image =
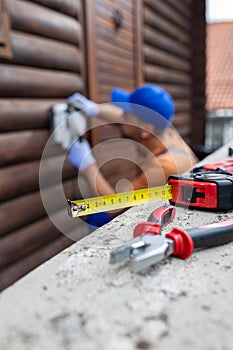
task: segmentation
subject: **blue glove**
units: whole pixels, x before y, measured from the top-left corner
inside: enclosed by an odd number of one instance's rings
[[[85,140],[79,141],[77,141],[72,144],[68,153],[68,158],[71,164],[77,168],[82,172],[86,170],[87,168],[96,163],[96,161],[92,153],[90,145],[87,140],[83,139]]]
[[[94,117],[99,114],[99,107],[97,104],[90,100],[86,98],[86,97],[79,93],[74,93],[74,94],[70,96],[67,100],[68,104],[70,102],[79,109],[88,117]]]
[[[95,214],[89,215],[86,221],[89,225],[93,226],[93,229],[95,229],[104,225],[109,222],[114,218],[112,217],[110,217],[107,213],[103,212],[99,213],[97,213]]]

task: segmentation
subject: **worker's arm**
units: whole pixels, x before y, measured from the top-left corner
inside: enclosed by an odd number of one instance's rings
[[[106,121],[110,123],[123,123],[124,121],[124,116],[123,118],[124,111],[120,108],[115,105],[108,103],[97,104],[94,102],[88,99],[83,95],[79,93],[74,93],[74,94],[70,96],[67,100],[69,102],[74,102],[72,103],[78,107],[76,108],[80,108],[84,114],[88,117],[94,117],[99,116]]]
[[[91,187],[96,194],[101,196],[102,195],[111,194],[115,192],[113,188],[103,176],[99,170],[97,166],[96,161],[92,153],[91,148],[87,140],[83,140],[81,141],[77,141],[72,144],[68,153],[68,158],[72,165],[76,167],[84,175],[85,175]]]
[[[98,105],[99,109],[99,113],[98,116],[99,116],[106,121],[110,123],[125,123],[124,112],[122,109],[110,103],[106,103]]]

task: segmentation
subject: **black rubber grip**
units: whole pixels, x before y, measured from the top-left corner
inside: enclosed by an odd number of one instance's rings
[[[202,226],[185,230],[190,236],[192,239],[194,244],[194,248],[207,248],[220,245],[223,244],[229,243],[229,242],[233,241],[233,219],[230,219],[219,223],[207,225]]]

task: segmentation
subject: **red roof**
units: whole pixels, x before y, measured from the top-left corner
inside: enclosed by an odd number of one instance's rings
[[[207,24],[207,40],[206,45],[207,55],[206,78],[207,111],[212,111],[220,109],[233,109],[233,22],[222,22],[216,23]]]

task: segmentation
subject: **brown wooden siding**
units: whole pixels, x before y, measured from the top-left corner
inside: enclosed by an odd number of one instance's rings
[[[89,38],[89,47],[92,52],[91,64],[89,66],[90,97],[99,102],[109,101],[112,87],[117,86],[130,90],[143,83],[152,83],[159,84],[171,93],[175,102],[175,116],[173,123],[179,132],[190,145],[204,144],[205,109],[203,103],[205,96],[204,85],[198,91],[198,84],[205,84],[204,68],[205,52],[204,48],[205,32],[205,15],[203,11],[206,2],[201,0],[196,1],[188,0],[181,1],[163,0],[145,0],[113,2],[97,0],[88,4],[88,17],[91,22],[88,27],[91,34]],[[123,28],[115,29],[113,21],[113,13],[114,9],[121,11],[123,18]],[[197,141],[197,133],[192,130],[196,124],[195,130],[200,134]],[[201,74],[200,83],[196,82]],[[203,61],[197,63],[198,57]],[[197,122],[193,122],[194,115]],[[197,125],[200,125],[199,132]]]
[[[0,0],[0,56],[2,57],[11,58],[12,56],[12,52],[9,38],[10,24],[9,14],[8,13],[7,0]]]
[[[94,42],[93,52],[96,58],[92,73],[91,85],[95,85],[96,89],[91,96],[99,102],[109,101],[111,88],[117,86],[130,90],[143,83],[152,83],[159,84],[171,93],[175,102],[175,116],[173,123],[179,132],[189,144],[193,145],[195,136],[193,132],[192,123],[194,108],[198,106],[194,104],[197,94],[194,87],[196,78],[193,74],[194,70],[194,54],[195,49],[194,38],[197,32],[196,27],[193,27],[193,6],[198,7],[196,2],[188,0],[183,1],[159,0],[139,0],[135,2],[127,2],[127,8],[123,8],[126,2],[110,3],[106,0],[93,2],[91,13],[95,18],[92,27],[92,47]],[[117,30],[114,27],[112,16],[114,8],[122,11],[123,18],[127,14],[127,24]],[[100,128],[93,131],[93,144],[101,143],[110,129]],[[110,166],[102,169],[108,178],[113,171]],[[195,12],[201,23],[205,22],[204,14]],[[199,94],[205,99],[203,89]],[[199,39],[203,39],[204,33],[202,32]],[[204,125],[204,115],[202,115],[202,125]],[[203,138],[204,132],[203,127],[201,131]],[[116,138],[119,131],[115,130]],[[200,51],[203,56],[206,52]],[[130,14],[125,11],[130,9]],[[205,81],[203,75],[201,81]],[[110,133],[109,138],[114,137]]]
[[[92,59],[89,65],[89,75],[90,97],[100,103],[109,102],[112,88],[116,86],[129,90],[133,90],[137,85],[137,77],[136,73],[137,62],[135,54],[136,42],[135,21],[135,1],[119,1],[113,2],[109,0],[98,0],[91,2],[87,1],[87,13],[88,27],[91,34],[88,39],[88,53],[90,49],[95,60]],[[92,125],[92,145],[100,144],[99,150],[94,152],[99,163],[103,163],[101,170],[113,187],[122,178],[132,180],[138,172],[138,167],[134,164],[136,157],[136,151],[126,139],[121,142],[113,139],[121,137],[121,132],[117,126],[104,126],[94,128],[95,121]],[[118,11],[122,19],[122,23],[120,27],[116,27],[114,20],[114,11]],[[103,145],[102,141],[110,140],[107,144]],[[126,161],[127,157],[133,161]],[[111,154],[111,159],[107,158]]]
[[[206,22],[202,20],[205,16],[205,1],[199,0],[192,2],[192,28],[193,56],[192,63],[193,67],[192,72],[192,78],[193,83],[192,88],[193,93],[192,96],[192,120],[191,124],[192,132],[192,146],[195,148],[205,143],[205,138],[206,100],[206,78],[205,80],[206,72]]]
[[[141,2],[141,9],[143,28],[142,40],[143,70],[142,75],[145,83],[152,83],[159,84],[170,92],[174,99],[176,112],[173,123],[177,128],[180,133],[187,141],[191,142],[191,126],[192,106],[191,102],[192,92],[192,1],[172,1],[168,0],[162,1],[145,0]]]
[[[50,135],[49,125],[50,107],[53,103],[64,101],[67,96],[76,91],[86,93],[85,86],[85,52],[83,42],[83,18],[82,1],[68,1],[63,2],[59,0],[41,1],[28,1],[6,0],[11,26],[9,37],[12,53],[12,58],[7,58],[0,53],[0,191],[0,274],[1,278],[0,289],[2,289],[68,245],[73,242],[62,234],[50,221],[43,206],[39,189],[39,176],[40,158]],[[51,211],[57,219],[67,217],[67,210],[63,209],[64,203],[57,200],[56,165],[64,154],[59,147],[54,147],[48,155],[44,176],[48,187],[42,190],[51,198]],[[75,174],[70,164],[66,162],[63,169],[63,186],[67,197],[75,197],[81,194],[73,192],[76,186]],[[79,232],[77,222],[71,221],[65,230],[70,231],[75,228]]]
[[[91,49],[95,57],[94,68],[91,61],[89,76],[91,88],[89,96],[98,102],[109,102],[111,89],[116,86],[131,90],[136,86],[135,48],[134,11],[134,1],[121,1],[120,5],[109,0],[96,0],[88,4],[88,16],[87,20],[92,23],[88,23],[90,35],[88,39],[88,47],[95,45]],[[116,28],[113,20],[114,10],[118,10],[122,17],[122,27]]]
[[[175,100],[176,112],[174,123],[180,133],[193,145],[203,144],[205,111],[205,17],[204,13],[205,1],[201,0],[73,0],[0,0],[5,20],[0,22],[5,25],[0,27],[0,290],[64,248],[71,243],[49,219],[42,204],[39,188],[39,172],[41,156],[50,135],[49,124],[50,106],[61,101],[74,92],[79,91],[99,103],[109,102],[111,89],[116,86],[131,90],[143,83],[153,83],[161,85],[171,93]],[[41,194],[51,198],[51,219],[56,219],[60,224],[64,224],[74,240],[80,239],[85,233],[81,224],[74,220],[67,221],[67,210],[56,196],[58,191],[57,168],[64,154],[59,147],[51,147],[43,174],[46,185]],[[125,139],[120,146],[117,140],[112,140],[112,147],[116,152],[116,156],[112,163],[107,160],[102,169],[113,185],[123,176],[131,180],[138,172],[136,164],[137,156]],[[63,168],[63,187],[67,197],[77,198],[82,194],[77,191],[76,174],[70,164],[66,161]],[[95,143],[121,136],[115,125],[107,130],[101,128],[93,134]],[[117,27],[112,16],[117,9],[122,19],[122,27]],[[126,155],[126,149],[131,161],[126,162],[118,158],[119,154]],[[108,154],[102,151],[100,161],[104,161]]]

